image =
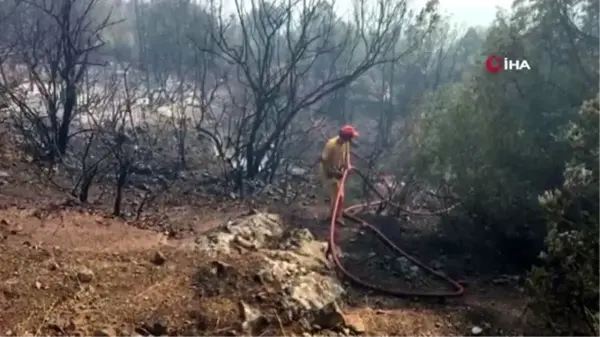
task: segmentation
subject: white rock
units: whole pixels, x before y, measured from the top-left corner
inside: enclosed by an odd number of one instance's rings
[[[471,330],[472,335],[476,336],[480,335],[483,331],[483,329],[482,328],[477,326],[473,326]]]

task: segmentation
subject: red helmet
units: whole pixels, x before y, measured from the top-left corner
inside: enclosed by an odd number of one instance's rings
[[[353,126],[349,125],[344,125],[340,130],[340,136],[350,138],[359,136],[359,133]]]

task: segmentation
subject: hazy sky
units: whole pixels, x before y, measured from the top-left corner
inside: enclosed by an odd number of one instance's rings
[[[441,13],[451,15],[456,24],[470,26],[488,25],[494,20],[497,8],[509,9],[514,0],[439,0]],[[337,7],[339,12],[351,12],[354,0],[334,0],[336,9]],[[428,0],[408,0],[411,8],[421,8]]]
[[[495,17],[496,9],[498,7],[509,10],[512,0],[440,0],[440,6],[441,10],[451,15],[459,24],[476,25],[486,25],[492,22]]]
[[[491,23],[495,17],[496,9],[498,7],[505,9],[509,9],[513,0],[439,0],[442,13],[451,15],[457,25],[472,26],[487,25]],[[356,0],[334,0],[336,10],[338,14],[343,17],[352,12],[353,4]],[[231,0],[223,0],[223,9],[227,12],[234,12],[235,6],[235,2]],[[427,0],[409,0],[409,7],[420,8],[425,4]],[[244,7],[249,8],[253,1],[249,0],[238,0]],[[277,3],[286,2],[286,0],[276,0]]]

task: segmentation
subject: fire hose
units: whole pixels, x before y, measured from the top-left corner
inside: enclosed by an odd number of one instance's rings
[[[328,254],[330,254],[335,265],[340,272],[347,278],[358,285],[384,294],[401,297],[458,297],[463,295],[464,289],[462,285],[444,274],[434,270],[425,264],[401,249],[388,238],[377,228],[355,215],[362,209],[382,205],[386,202],[376,189],[365,180],[368,185],[380,198],[380,200],[373,202],[352,205],[343,210],[342,215],[346,218],[352,221],[360,224],[371,231],[390,248],[424,270],[428,273],[450,285],[456,290],[452,291],[414,291],[395,289],[388,289],[362,280],[345,269],[340,260],[335,248],[336,246],[335,237],[337,220],[335,215],[337,214],[342,202],[346,182],[351,172],[356,172],[364,179],[366,178],[356,169],[350,167],[344,171],[340,182],[335,204],[331,217],[328,245]]]

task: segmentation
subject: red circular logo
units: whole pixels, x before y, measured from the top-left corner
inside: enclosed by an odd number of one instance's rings
[[[492,73],[496,73],[502,70],[503,68],[503,60],[501,57],[494,55],[490,55],[486,60],[485,64],[488,71]]]

